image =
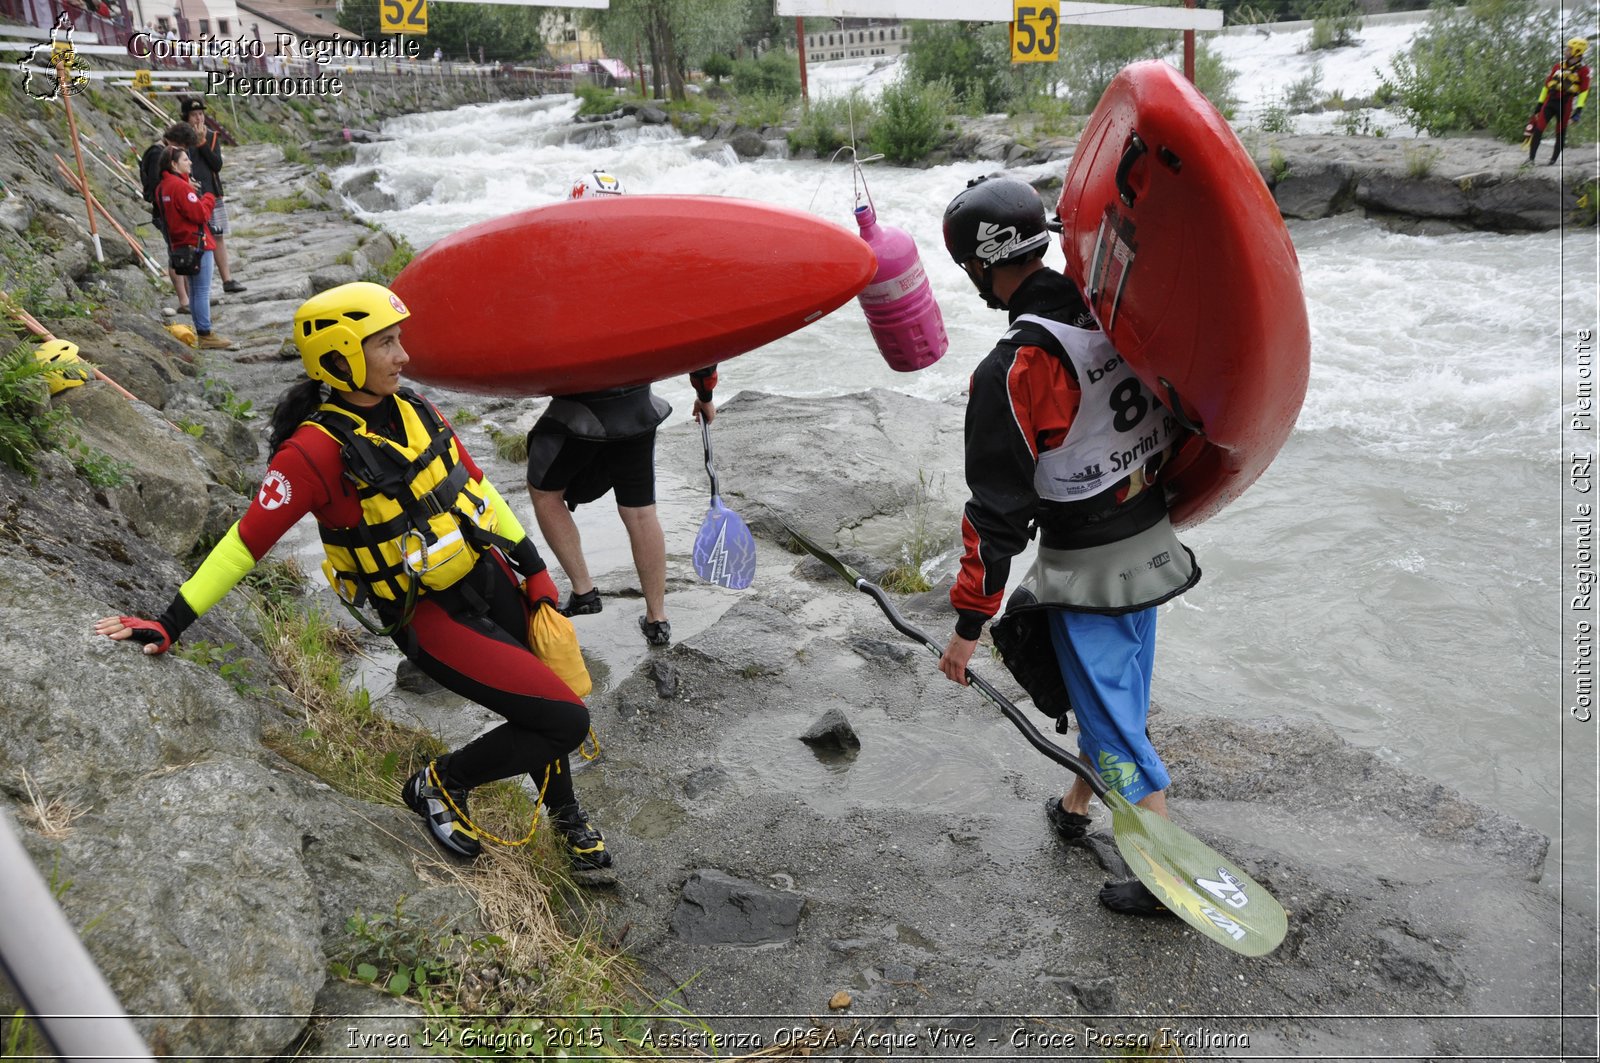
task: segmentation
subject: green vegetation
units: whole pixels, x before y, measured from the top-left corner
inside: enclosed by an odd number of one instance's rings
[[[59,242],[46,229],[42,219],[36,215],[21,239],[9,232],[0,237],[0,290],[6,291],[17,305],[25,307],[37,317],[49,320],[91,317],[101,305],[61,278],[47,271],[46,260],[33,249],[52,246]]]
[[[1090,112],[1114,76],[1131,62],[1168,55],[1182,38],[1174,31],[1101,27],[1062,34],[1058,61],[1053,64],[1011,64],[1008,31],[1003,24],[919,22],[908,50],[906,78],[916,84],[946,83],[958,109],[969,115],[1003,112],[1031,115],[1042,107],[1063,106],[1079,116]],[[1236,104],[1231,90],[1237,76],[1202,39],[1197,43],[1196,86],[1227,116]]]
[[[170,652],[181,658],[214,670],[242,696],[259,696],[264,692],[251,681],[251,661],[241,655],[236,645],[232,643],[217,646],[203,639],[178,642]]]
[[[791,53],[774,50],[764,53],[756,60],[741,60],[734,65],[732,81],[735,94],[743,98],[756,96],[775,97],[786,102],[800,100],[799,59]]]
[[[792,99],[776,94],[755,94],[736,98],[734,118],[737,124],[745,128],[760,129],[784,124],[794,110]]]
[[[1275,185],[1291,173],[1291,169],[1282,150],[1275,146],[1269,150],[1269,179],[1271,184]]]
[[[954,103],[952,89],[941,81],[917,84],[905,76],[883,90],[879,103],[879,114],[870,131],[869,140],[872,151],[897,162],[913,162],[921,159],[944,139],[946,122]]]
[[[955,103],[964,111],[971,114],[996,113],[1004,110],[1020,90],[1013,81],[1006,25],[953,22],[924,22],[916,25],[907,53],[905,80],[914,85],[943,83]]]
[[[1414,38],[1409,48],[1395,57],[1392,80],[1385,81],[1383,92],[1414,126],[1430,135],[1482,130],[1506,141],[1519,141],[1545,74],[1559,55],[1552,43],[1563,39],[1558,15],[1531,0],[1473,0],[1464,7],[1436,6],[1426,27]],[[1570,144],[1593,140],[1595,124],[1587,119],[1568,131]],[[1593,24],[1593,7],[1565,15],[1572,25]]]
[[[1363,24],[1361,9],[1354,0],[1320,0],[1308,8],[1307,14],[1314,21],[1308,49],[1313,51],[1331,49],[1354,44]]]
[[[51,1058],[50,1050],[52,1046],[47,1043],[27,1012],[20,1008],[8,1019],[0,1017],[0,1058]]]
[[[262,210],[271,213],[293,213],[298,211],[316,209],[302,192],[296,192],[293,196],[285,197],[268,197],[262,205]]]
[[[1335,120],[1335,127],[1345,135],[1383,137],[1387,136],[1387,129],[1374,123],[1372,113],[1369,109],[1362,108],[1347,111]]]
[[[1058,64],[1062,69],[1063,80],[1069,87],[1068,98],[1076,109],[1087,115],[1094,107],[1115,75],[1130,62],[1159,57],[1169,52],[1182,35],[1166,31],[1129,28],[1097,28],[1092,31],[1067,34],[1063,39],[1062,54]]]
[[[1272,103],[1263,108],[1257,118],[1256,125],[1259,131],[1267,133],[1292,134],[1294,130],[1293,117],[1282,103]]]
[[[1408,178],[1419,179],[1429,176],[1442,153],[1439,148],[1429,145],[1423,146],[1407,145],[1404,150],[1405,168]]]
[[[478,61],[480,54],[486,62],[537,60],[545,53],[539,24],[545,9],[514,6],[466,4],[442,4],[429,6],[425,54],[439,46],[448,59]],[[370,39],[378,39],[380,0],[344,0],[338,6],[338,24]]]
[[[1195,64],[1195,86],[1224,117],[1231,119],[1234,115],[1238,102],[1233,90],[1240,73],[1225,62],[1217,51],[1211,47],[1209,38],[1202,37],[1197,40]]]
[[[38,473],[37,456],[45,450],[56,449],[66,452],[78,474],[96,488],[118,487],[127,481],[127,465],[84,443],[76,432],[76,423],[67,407],[52,404],[45,378],[51,367],[34,357],[34,344],[22,341],[0,358],[0,461],[35,479]]]
[[[932,502],[936,494],[926,474],[919,469],[918,482],[910,509],[910,525],[907,538],[901,545],[901,562],[884,573],[880,583],[885,589],[901,593],[920,593],[932,589],[925,571],[940,554],[941,541],[932,526]]]
[[[403,236],[391,233],[386,233],[394,248],[385,260],[366,272],[362,279],[386,285],[390,284],[395,278],[415,256],[415,250]]]
[[[496,453],[501,459],[519,465],[526,463],[528,456],[527,437],[525,433],[515,432],[506,432],[491,424],[485,426]]]
[[[862,155],[866,154],[865,145],[878,112],[876,103],[867,99],[860,89],[853,89],[848,96],[833,96],[813,103],[802,116],[798,125],[789,135],[790,151],[811,150],[819,157],[828,158],[842,147],[858,144],[863,146]]]
[[[515,1054],[496,1058],[551,1058],[547,1053],[564,1046],[568,1057],[651,1058],[657,1052],[637,1043],[648,1025],[632,1013],[660,1011],[665,1003],[642,1001],[631,965],[601,942],[595,917],[565,871],[563,856],[548,830],[538,830],[524,847],[489,846],[470,869],[452,870],[476,895],[486,926],[515,928],[516,933],[466,932],[414,923],[398,901],[392,914],[354,914],[347,922],[348,948],[330,963],[331,974],[418,1003],[429,1016],[449,1017],[456,1037],[469,1026],[482,1044],[508,1043]],[[345,688],[342,665],[359,645],[351,629],[337,626],[299,600],[303,577],[293,563],[268,559],[247,578],[275,674],[298,706],[299,725],[268,737],[272,749],[347,794],[370,801],[397,805],[403,780],[445,750],[436,738],[388,720],[374,709],[366,690]],[[473,790],[473,819],[508,838],[522,838],[539,814],[535,796],[509,780]],[[446,1055],[475,1055],[458,1043],[434,1045]],[[603,1030],[599,1039],[586,1036],[592,1026]]]
[[[723,78],[727,77],[733,73],[735,68],[734,60],[729,56],[723,53],[712,53],[703,60],[701,65],[702,71],[706,76],[712,78],[714,84],[720,85]]]
[[[201,379],[202,394],[211,405],[236,420],[247,420],[255,416],[252,400],[240,398],[229,383],[208,375]]]
[[[592,84],[577,84],[574,91],[580,102],[578,116],[591,116],[611,114],[620,108],[622,102],[619,96],[615,93]]]
[[[1283,95],[1283,106],[1288,113],[1304,113],[1310,111],[1317,104],[1319,87],[1321,82],[1321,65],[1314,63],[1307,74],[1289,85]]]
[[[608,55],[628,58],[641,57],[653,76],[652,96],[677,101],[685,100],[688,72],[697,65],[719,81],[728,74],[712,74],[728,56],[761,56],[735,63],[734,77],[742,63],[766,61],[771,54],[795,66],[796,87],[792,93],[771,85],[739,92],[775,93],[794,99],[798,92],[797,61],[783,49],[793,38],[793,20],[774,17],[772,0],[612,0],[608,8],[583,12],[584,23],[600,36]]]

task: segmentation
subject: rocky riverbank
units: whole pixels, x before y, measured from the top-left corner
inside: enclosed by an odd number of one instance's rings
[[[1594,1012],[1594,926],[1541,883],[1546,838],[1431,781],[1412,777],[1276,704],[1248,723],[1161,705],[1151,729],[1171,757],[1177,822],[1239,861],[1290,909],[1290,938],[1270,957],[1249,961],[1218,949],[1176,922],[1117,919],[1093,903],[1094,888],[1121,869],[1105,830],[1088,849],[1062,849],[1047,832],[1040,808],[1066,781],[975,694],[951,685],[860,596],[818,564],[789,552],[776,513],[877,577],[916,524],[955,529],[960,491],[928,492],[927,482],[956,483],[961,409],[883,391],[822,401],[747,393],[727,398],[717,424],[718,468],[728,500],[756,529],[760,578],[746,593],[697,583],[687,551],[706,504],[698,431],[678,417],[658,442],[675,644],[652,653],[637,636],[632,568],[621,537],[589,544],[607,611],[577,622],[598,686],[590,702],[602,751],[578,782],[619,859],[617,885],[592,893],[608,938],[637,958],[652,992],[746,1049],[781,1043],[795,1027],[832,1031],[824,1057],[1103,1057],[1141,1046],[1168,1057],[1593,1055],[1593,1029],[1547,1016]],[[132,404],[98,382],[62,393],[89,444],[132,467],[124,486],[91,488],[63,454],[44,454],[37,481],[0,466],[0,792],[38,868],[64,884],[60,902],[153,1048],[175,1056],[400,1056],[353,1045],[349,1029],[421,1043],[422,1017],[413,1006],[332,976],[328,963],[347,949],[349,916],[405,908],[420,925],[482,926],[478,904],[403,807],[345,797],[276,754],[265,736],[298,725],[295,706],[207,663],[144,656],[91,635],[96,616],[157,609],[246,502],[263,465],[261,414],[299,373],[284,346],[292,308],[311,291],[381,269],[395,243],[349,217],[308,152],[254,143],[227,153],[233,253],[248,290],[216,307],[217,328],[240,342],[237,352],[194,352],[164,329],[160,295],[129,254],[106,269],[89,268],[78,202],[49,179],[48,121],[35,115],[6,128],[40,142],[6,171],[4,218],[23,219],[51,273],[31,310],[144,401]],[[487,717],[408,674],[384,642],[363,637],[357,666],[380,711],[459,741]],[[466,442],[517,507],[520,468],[494,454],[491,430],[519,433],[543,404],[432,393],[462,424]],[[270,675],[260,629],[236,594],[189,633]],[[818,755],[798,737],[830,709],[844,717],[861,746]],[[943,632],[948,609],[940,589],[900,602],[914,623]],[[837,462],[795,464],[796,440],[830,437]],[[357,116],[300,116],[314,144]],[[279,552],[314,559],[315,537],[304,527]],[[58,831],[34,812],[53,803],[77,814]],[[108,184],[107,206],[139,216]],[[306,586],[310,607],[328,606],[327,592]],[[710,1048],[692,1027],[685,1045]]]

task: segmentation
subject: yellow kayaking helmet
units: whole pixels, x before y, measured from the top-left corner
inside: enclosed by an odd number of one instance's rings
[[[1588,48],[1588,40],[1582,37],[1573,37],[1567,43],[1567,53],[1570,58],[1580,58],[1585,54]]]
[[[358,281],[337,286],[317,294],[300,305],[294,318],[294,338],[308,376],[341,391],[355,391],[365,386],[366,370],[362,340],[407,319],[411,315],[404,303],[388,288],[372,282]],[[332,358],[341,355],[348,366],[348,374],[341,373]]]
[[[43,375],[51,394],[55,395],[66,389],[81,386],[91,375],[89,369],[80,361],[78,345],[65,340],[53,339],[42,344],[34,350],[35,357],[38,362],[50,364],[57,367]]]

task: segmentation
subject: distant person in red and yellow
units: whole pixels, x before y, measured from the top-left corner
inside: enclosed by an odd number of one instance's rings
[[[1567,127],[1580,119],[1590,86],[1590,67],[1582,61],[1588,47],[1588,40],[1575,36],[1567,42],[1565,54],[1551,69],[1544,82],[1532,116],[1525,130],[1529,151],[1529,162],[1534,163],[1543,133],[1552,118],[1556,124],[1556,137],[1549,165],[1554,165],[1562,151]]]

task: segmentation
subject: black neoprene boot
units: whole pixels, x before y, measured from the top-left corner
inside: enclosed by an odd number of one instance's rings
[[[1137,878],[1120,883],[1106,883],[1099,892],[1100,903],[1111,910],[1119,913],[1151,917],[1170,916],[1172,912]]]

